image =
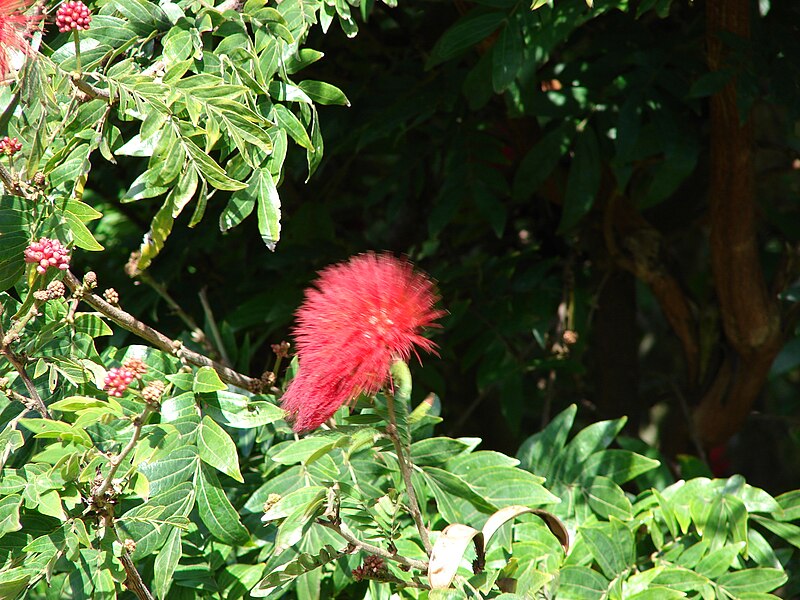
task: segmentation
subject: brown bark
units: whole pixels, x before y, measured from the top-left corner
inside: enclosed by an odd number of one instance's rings
[[[694,428],[701,441],[708,446],[723,443],[742,426],[766,380],[771,363],[782,345],[779,309],[776,298],[770,293],[762,271],[756,233],[755,194],[753,156],[753,124],[749,116],[742,122],[739,115],[735,80],[711,97],[711,141],[709,203],[711,267],[720,310],[724,340],[730,350],[712,385],[702,399],[694,414]],[[708,0],[706,7],[708,62],[711,71],[724,67],[728,54],[718,34],[724,31],[749,39],[751,2],[747,0]]]
[[[771,365],[784,342],[776,290],[770,288],[765,279],[760,260],[756,226],[754,166],[754,130],[751,118],[740,119],[736,85],[735,80],[710,98],[711,131],[710,148],[709,214],[711,267],[721,321],[720,341],[722,358],[706,389],[701,390],[701,355],[697,319],[682,288],[660,259],[662,236],[623,198],[616,198],[608,205],[604,230],[607,246],[617,262],[649,286],[681,344],[686,362],[688,397],[697,399],[686,434],[706,448],[724,443],[742,427],[767,379]],[[711,71],[729,66],[728,51],[718,34],[724,31],[748,40],[750,34],[750,13],[753,8],[751,0],[706,0],[708,64]]]

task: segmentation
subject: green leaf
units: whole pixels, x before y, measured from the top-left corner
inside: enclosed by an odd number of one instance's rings
[[[141,270],[146,270],[152,261],[161,251],[167,238],[170,234],[174,223],[172,212],[171,200],[168,198],[153,218],[148,235],[146,235],[140,247],[140,256],[137,267]]]
[[[781,569],[761,567],[757,567],[727,573],[719,577],[717,584],[734,598],[738,598],[744,593],[769,592],[784,584],[788,578],[786,573]]]
[[[95,314],[87,313],[78,313],[74,319],[74,326],[76,331],[84,333],[93,338],[112,335],[113,331],[102,318]]]
[[[212,394],[205,394],[200,397],[204,404],[204,412],[220,423],[233,428],[246,429],[254,428],[280,420],[284,418],[285,413],[282,409],[271,402],[259,401],[251,401],[245,396],[231,392],[222,391]]]
[[[183,137],[182,140],[183,145],[189,156],[206,181],[214,187],[220,190],[229,191],[233,191],[245,188],[246,185],[229,177],[221,167],[209,156],[194,143],[191,139]]]
[[[411,459],[414,464],[418,466],[432,465],[433,466],[441,466],[454,457],[469,449],[471,445],[461,440],[444,437],[433,437],[413,443],[411,446]]]
[[[200,458],[208,464],[243,484],[243,479],[240,472],[236,445],[230,437],[217,423],[207,416],[203,416],[198,433],[198,448]]]
[[[330,545],[326,545],[315,554],[305,553],[298,554],[291,562],[273,568],[255,587],[249,594],[254,597],[266,597],[272,595],[276,590],[284,588],[301,576],[317,569],[326,564],[333,562],[346,555],[346,552],[340,552]]]
[[[197,190],[198,182],[198,175],[196,169],[189,167],[181,176],[176,184],[169,193],[168,201],[172,206],[172,217],[177,218],[182,211],[194,196]]]
[[[527,438],[522,444],[516,456],[520,461],[520,467],[544,477],[550,477],[553,462],[563,450],[578,408],[573,404],[556,416],[547,426],[544,430]]]
[[[522,469],[510,467],[496,467],[492,469],[484,469],[464,478],[471,486],[487,500],[497,507],[503,507],[511,505],[536,506],[546,504],[554,504],[560,502],[559,498],[554,495],[541,485],[542,479]]]
[[[195,472],[198,462],[198,452],[195,446],[186,445],[170,451],[168,455],[156,461],[139,465],[138,470],[148,479],[150,495],[155,496],[168,491],[189,480]]]
[[[273,107],[273,113],[278,125],[288,133],[296,143],[310,151],[314,150],[313,143],[299,119],[287,108],[281,104],[275,104]]]
[[[64,212],[64,220],[72,235],[74,244],[78,247],[90,251],[102,251],[104,248],[94,237],[86,226],[79,217],[70,212]]]
[[[76,199],[69,199],[66,204],[66,211],[77,217],[80,221],[84,223],[101,218],[104,215],[90,206]]]
[[[559,596],[574,600],[596,600],[602,597],[607,590],[609,585],[609,581],[596,571],[584,566],[570,566],[562,567],[559,574]]]
[[[516,19],[512,19],[504,28],[498,38],[492,50],[492,83],[495,93],[502,93],[515,79],[524,62],[524,48],[520,26]]]
[[[579,528],[579,533],[588,546],[592,556],[599,566],[606,577],[612,579],[633,565],[635,558],[635,544],[633,534],[626,526],[616,521],[609,523],[602,523]]]
[[[628,520],[632,518],[632,507],[630,502],[621,488],[611,480],[606,477],[599,476],[593,479],[590,487],[585,492],[588,503],[592,510],[603,518],[608,519],[612,516],[622,520]]]
[[[189,482],[185,482],[173,487],[169,490],[152,497],[145,503],[135,507],[122,515],[117,521],[118,526],[122,529],[125,534],[136,542],[136,548],[131,557],[135,561],[153,553],[164,544],[168,536],[174,528],[188,528],[188,521],[187,516],[195,503],[195,486]]]
[[[327,488],[320,486],[305,486],[282,497],[272,506],[265,512],[261,519],[264,522],[269,522],[280,519],[286,518],[301,509],[305,510],[311,505],[326,497],[327,493]]]
[[[168,536],[165,543],[156,556],[154,563],[154,586],[156,594],[161,600],[165,598],[171,586],[173,579],[173,575],[178,564],[182,553],[181,532],[179,529],[173,529]]]
[[[22,500],[21,496],[17,494],[13,494],[0,499],[0,536],[4,535],[11,532],[18,531],[22,528],[19,518],[19,510]]]
[[[800,549],[800,527],[794,524],[781,522],[757,515],[750,516],[758,523],[776,535],[782,538],[789,543]]]
[[[220,216],[219,226],[221,231],[225,232],[237,226],[251,213],[257,202],[257,195],[256,190],[251,190],[252,182],[252,177],[246,189],[234,192],[229,199],[227,204]]]
[[[25,268],[24,251],[30,241],[27,232],[23,230],[24,224],[23,214],[19,210],[2,209],[0,213],[0,292],[12,287],[22,276]]]
[[[92,440],[84,430],[62,422],[53,420],[26,418],[18,420],[20,424],[27,429],[33,432],[37,438],[48,439],[59,439],[66,442],[70,442],[89,447],[93,446]]]
[[[558,228],[561,233],[571,230],[592,207],[600,185],[601,175],[601,167],[600,150],[597,138],[592,127],[588,126],[579,135],[576,142],[575,152],[568,176],[561,221]]]
[[[201,462],[197,473],[196,482],[198,511],[201,519],[213,536],[222,542],[229,545],[242,545],[248,542],[250,537],[249,533],[240,521],[238,515],[225,494],[214,472]]]
[[[729,570],[736,558],[746,545],[743,542],[729,544],[706,555],[694,568],[697,573],[709,579],[716,579]]]
[[[629,451],[612,449],[595,453],[586,460],[582,473],[582,481],[589,481],[597,476],[604,476],[608,477],[618,484],[623,484],[641,474],[658,467],[660,463],[656,460],[651,459]]]
[[[481,495],[464,479],[440,468],[427,466],[422,469],[427,481],[433,481],[437,487],[445,493],[460,499],[466,500],[482,512],[491,513],[496,511],[498,507],[486,499]],[[437,500],[442,496],[435,493]]]
[[[274,448],[281,448],[276,454],[272,456],[272,461],[282,464],[289,465],[297,463],[303,463],[316,454],[322,449],[332,449],[336,441],[326,436],[314,436],[304,438],[298,441],[289,441]]]
[[[330,84],[324,82],[312,80],[305,80],[298,83],[298,87],[310,97],[313,101],[323,105],[337,105],[350,106],[350,102],[342,91],[338,88]]]
[[[258,203],[258,208],[257,212],[259,232],[267,248],[273,251],[280,238],[281,225],[280,221],[281,211],[280,197],[269,170],[260,169],[255,171],[251,180]]]
[[[212,367],[206,366],[199,368],[195,375],[192,389],[196,393],[204,393],[220,391],[227,389],[227,385],[223,383],[216,372]]]
[[[564,451],[556,462],[558,466],[553,478],[571,482],[578,480],[584,462],[593,454],[608,447],[625,425],[626,417],[618,419],[594,423],[581,430],[566,446]]]
[[[500,11],[494,12],[488,12],[479,9],[471,11],[449,28],[436,43],[426,64],[426,69],[430,69],[457,56],[472,46],[486,38],[494,32],[507,17],[505,12]]]

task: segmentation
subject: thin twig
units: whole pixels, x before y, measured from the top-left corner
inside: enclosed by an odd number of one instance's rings
[[[207,338],[205,334],[194,319],[185,311],[169,293],[164,285],[158,282],[154,279],[146,272],[140,272],[136,275],[140,280],[149,286],[168,304],[170,308],[184,323],[191,331],[192,339],[202,345],[206,351],[213,354],[215,352],[219,353],[212,345]]]
[[[153,596],[145,585],[132,560],[127,550],[124,549],[120,557],[120,560],[123,566],[127,576],[125,583],[126,587],[137,596],[140,600],[155,600]]]
[[[399,587],[414,588],[418,589],[431,590],[430,586],[421,582],[413,580],[409,581],[403,580],[392,575],[384,573],[373,576],[366,575],[361,577],[361,580],[370,580],[382,583],[389,583],[397,585]]]
[[[133,449],[138,441],[147,417],[155,410],[150,404],[146,404],[141,414],[134,418],[133,422],[134,426],[134,431],[130,440],[120,453],[110,458],[109,460],[111,467],[106,477],[97,489],[92,494],[95,499],[101,499],[111,485],[114,477],[119,468]]]
[[[0,180],[7,193],[19,196],[25,196],[25,195],[18,181],[17,182],[11,173],[4,165],[0,165]]]
[[[98,88],[81,77],[72,76],[71,80],[75,87],[88,96],[95,99],[99,99],[111,102],[110,91]]]
[[[81,299],[99,312],[124,329],[145,340],[157,348],[165,352],[178,355],[188,363],[197,366],[208,366],[215,369],[222,381],[248,391],[260,391],[263,386],[260,380],[246,376],[205,356],[181,346],[179,342],[174,341],[165,335],[145,324],[121,309],[110,304],[98,295],[83,291]],[[66,271],[64,281],[73,292],[82,288],[82,284],[70,271]]]
[[[22,380],[31,398],[32,403],[30,407],[35,410],[45,419],[51,418],[47,408],[29,376],[28,376],[23,363],[16,355],[7,348],[3,348],[1,354],[5,355],[17,372]]]
[[[344,528],[340,524],[322,519],[317,521],[318,524],[334,531],[352,545],[371,554],[399,563],[423,572],[427,572],[428,567],[428,563],[420,560],[405,557],[360,540],[353,535],[349,530]]]
[[[393,393],[387,391],[386,395],[387,401],[387,407],[390,420],[390,424],[387,428],[387,432],[394,445],[398,460],[399,465],[406,487],[409,503],[409,509],[418,530],[419,534],[427,555],[431,557],[432,549],[427,530],[423,522],[421,513],[411,478],[411,472],[409,464],[406,460],[402,443],[399,436],[396,420]]]
[[[209,324],[216,348],[220,355],[224,364],[230,367],[232,364],[228,355],[224,344],[211,307],[206,294],[206,289],[204,286],[198,294],[207,320]]]

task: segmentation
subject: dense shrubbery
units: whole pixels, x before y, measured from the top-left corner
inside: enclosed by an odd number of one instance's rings
[[[498,408],[519,429],[533,369],[548,375],[541,390],[551,389],[557,373],[579,369],[568,354],[579,346],[572,265],[563,266],[564,291],[555,291],[553,268],[529,238],[530,215],[517,210],[556,170],[562,153],[571,160],[559,233],[568,236],[591,210],[602,185],[601,146],[617,145],[613,175],[623,189],[641,167],[630,194],[643,208],[671,196],[696,166],[699,150],[649,132],[637,141],[639,122],[616,88],[605,105],[585,101],[590,87],[577,86],[542,122],[547,131],[511,175],[503,172],[516,150],[486,138],[487,129],[473,113],[433,162],[448,174],[428,216],[429,236],[409,253],[423,262],[443,246],[442,288],[454,290],[438,307],[425,279],[404,267],[386,284],[375,266],[357,273],[376,276],[360,288],[349,280],[340,306],[319,295],[312,304],[325,308],[301,338],[299,360],[277,342],[264,366],[264,350],[296,307],[278,293],[267,319],[264,295],[242,295],[269,284],[244,271],[202,272],[222,286],[236,308],[218,323],[204,294],[202,328],[149,272],[159,260],[182,262],[168,252],[186,222],[205,244],[210,218],[226,233],[255,213],[262,261],[281,239],[280,186],[305,175],[312,177],[323,159],[319,105],[348,105],[347,96],[332,84],[305,76],[323,56],[306,42],[335,23],[351,38],[358,31],[352,12],[365,18],[381,10],[370,2],[287,0],[277,3],[125,0],[49,7],[0,1],[0,70],[8,81],[0,93],[6,137],[0,140],[0,291],[0,598],[218,598],[267,597],[388,599],[394,592],[405,598],[767,598],[800,594],[796,555],[800,542],[800,492],[773,496],[737,475],[728,478],[688,477],[701,461],[682,457],[684,479],[675,480],[669,458],[637,439],[621,435],[626,419],[599,420],[572,435],[577,409],[572,404],[522,444],[515,458],[480,446],[481,439],[442,435],[441,401],[428,388],[444,389],[439,373],[474,371],[479,394],[502,392]],[[548,105],[524,86],[530,64],[558,50],[575,29],[612,9],[565,0],[553,6],[486,0],[470,8],[434,44],[426,66],[443,67],[465,92],[469,111],[482,111],[494,93],[507,95],[511,113]],[[103,264],[104,248],[145,213],[149,229],[126,265],[127,274],[151,286],[183,321],[173,336],[148,326],[150,310],[135,314],[122,295],[80,265]],[[439,368],[419,370],[417,398],[406,363],[413,345],[433,349],[420,330],[441,316],[447,308]],[[476,229],[489,227],[499,238],[514,219],[516,249],[494,257],[484,244],[471,254]],[[366,146],[420,109],[421,104],[357,135]],[[393,246],[383,214],[362,227],[371,244]],[[480,214],[451,239],[442,232],[465,218],[457,205],[468,195]],[[451,62],[474,45],[480,57],[467,73]],[[669,2],[642,2],[637,13],[667,15]],[[368,212],[387,190],[345,204]],[[304,274],[288,274],[281,282],[298,299]],[[475,281],[462,261],[486,264],[487,280]],[[483,307],[489,321],[471,318],[470,304],[496,293]],[[327,208],[318,213],[294,216],[324,230]],[[330,263],[351,247],[344,242],[313,262]],[[709,77],[695,96],[711,95],[724,83]],[[289,424],[279,401],[293,381]],[[636,237],[623,218],[609,237]],[[404,162],[375,153],[381,172]],[[632,14],[613,14],[623,28],[635,28]],[[554,125],[567,109],[586,115]],[[693,350],[691,335],[678,329],[685,351]],[[563,84],[554,78],[539,90],[549,94]],[[549,62],[546,68],[566,81],[567,72]],[[354,309],[364,296],[375,314]],[[399,343],[394,312],[405,317]],[[603,119],[612,108],[628,121]],[[485,143],[476,159],[471,136]],[[410,178],[420,166],[408,152]],[[289,427],[301,429],[319,428],[301,438]],[[415,11],[397,16],[418,24]],[[560,297],[556,327],[548,325]],[[647,277],[637,262],[627,269]]]

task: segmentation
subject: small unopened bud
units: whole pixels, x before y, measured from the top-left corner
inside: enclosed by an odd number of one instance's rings
[[[63,297],[65,293],[66,289],[64,283],[60,280],[54,280],[48,284],[46,289],[48,293],[49,299],[54,299]]]
[[[281,500],[282,496],[276,493],[271,493],[268,497],[263,506],[263,512],[267,512],[277,504]]]
[[[83,284],[89,289],[94,289],[97,285],[97,276],[94,271],[90,271],[85,274],[83,280]]]
[[[379,579],[385,576],[388,572],[384,560],[380,557],[373,555],[371,555],[365,558],[361,566],[352,570],[352,575],[356,581],[360,581],[363,579]]]
[[[33,181],[33,183],[37,186],[41,187],[42,186],[46,183],[46,177],[43,172],[39,171],[34,174]]]
[[[103,296],[106,301],[110,304],[114,306],[119,305],[119,295],[117,291],[113,288],[109,288],[104,291]]]
[[[288,357],[290,346],[289,342],[283,341],[279,344],[272,344],[271,347],[272,351],[280,358],[284,358]]]
[[[133,251],[131,254],[124,268],[125,273],[130,277],[133,278],[137,276],[141,273],[140,269],[138,267],[139,260],[141,257],[141,252],[137,251]]]
[[[578,340],[578,333],[572,330],[567,330],[563,332],[562,338],[565,344],[570,345],[574,345]]]
[[[142,391],[142,397],[147,403],[155,406],[158,404],[165,389],[165,384],[159,380],[155,380],[147,384]]]
[[[138,358],[129,358],[124,361],[123,367],[133,372],[136,379],[141,379],[143,375],[147,373],[148,367],[142,360]]]
[[[133,553],[136,549],[136,542],[132,539],[128,538],[124,540],[123,545],[126,550],[130,553]]]

